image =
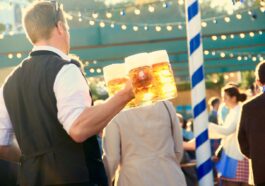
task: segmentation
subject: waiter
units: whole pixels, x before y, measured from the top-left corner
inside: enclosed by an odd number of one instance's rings
[[[64,12],[57,2],[53,1],[49,2],[46,1],[33,4],[26,12],[23,19],[24,26],[28,39],[33,45],[33,49],[29,56],[11,73],[0,90],[0,154],[2,158],[16,161],[20,158],[19,177],[19,185],[24,186],[59,185],[75,186],[88,185],[97,185],[102,183],[91,183],[91,177],[87,165],[83,142],[103,129],[107,124],[133,97],[132,89],[129,81],[126,87],[101,105],[91,107],[91,98],[89,95],[89,89],[79,69],[73,64],[69,63],[70,60],[67,55],[70,49],[70,38],[68,25],[64,15]],[[13,133],[16,136],[19,148],[12,144]]]

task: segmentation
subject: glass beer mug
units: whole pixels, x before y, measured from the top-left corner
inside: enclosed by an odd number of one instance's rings
[[[174,98],[177,96],[177,90],[175,81],[174,77],[169,60],[168,54],[167,54],[166,50],[158,50],[160,51],[156,51],[149,53],[150,62],[152,66],[154,82],[156,89],[157,93],[160,97],[158,99],[162,100]]]
[[[132,82],[133,90],[135,97],[135,104],[136,106],[140,106],[147,105],[153,103],[156,98],[156,94],[154,88],[153,82],[152,69],[149,62],[149,57],[147,53],[140,53],[125,58],[125,62],[129,76]]]
[[[105,66],[103,69],[104,79],[106,83],[109,95],[110,96],[112,96],[124,88],[128,80],[128,76],[127,76],[125,64],[110,64],[112,65]],[[127,104],[125,108],[135,107],[134,106],[134,99]]]

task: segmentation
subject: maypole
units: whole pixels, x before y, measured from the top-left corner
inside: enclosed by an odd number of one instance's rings
[[[214,186],[213,177],[212,164],[211,157],[210,142],[208,138],[208,116],[206,104],[205,88],[205,84],[203,62],[203,52],[201,30],[201,18],[198,0],[186,0],[185,6],[186,12],[186,22],[187,42],[188,46],[189,66],[189,72],[191,81],[192,91],[192,102],[194,122],[194,132],[196,140],[196,149],[197,169],[197,173],[200,186]]]

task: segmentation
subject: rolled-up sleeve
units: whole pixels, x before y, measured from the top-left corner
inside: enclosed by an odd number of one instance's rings
[[[4,146],[9,145],[11,144],[14,136],[14,132],[12,126],[8,112],[4,101],[3,92],[3,87],[1,87],[0,90],[0,146]]]
[[[83,111],[87,107],[91,106],[91,98],[89,92],[89,88],[87,83],[80,70],[74,64],[70,64],[64,66],[60,71],[55,79],[54,88],[55,95],[57,102],[58,115],[57,116],[64,129],[66,130],[68,134],[71,127],[74,122]]]

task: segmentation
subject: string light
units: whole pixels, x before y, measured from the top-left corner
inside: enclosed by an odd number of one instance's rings
[[[155,10],[156,9],[152,6],[149,6],[148,9],[149,12],[153,13]]]
[[[221,35],[221,39],[223,40],[226,40],[226,35]]]
[[[240,33],[239,37],[240,35],[240,38],[245,38],[245,34],[244,33]]]
[[[11,54],[8,54],[8,58],[11,59],[13,58],[13,54],[9,53]]]
[[[230,17],[225,17],[224,20],[225,22],[229,23],[230,21]]]
[[[178,4],[181,5],[185,4],[184,3],[184,1],[182,0],[178,0]]]
[[[90,73],[94,73],[95,72],[94,68],[91,68],[90,71]]]
[[[160,26],[156,26],[155,29],[158,33],[159,32],[162,30]]]
[[[93,13],[92,16],[94,19],[98,18],[98,13]]]
[[[95,21],[91,20],[90,19],[89,24],[93,26],[94,24],[95,26]]]
[[[216,41],[217,40],[217,36],[214,35],[210,38],[212,38],[212,40]]]
[[[125,16],[126,14],[125,10],[121,10],[120,13],[121,16]]]
[[[251,32],[249,33],[250,37],[254,37],[255,36],[254,32]]]
[[[105,23],[104,22],[100,22],[99,25],[100,27],[104,28],[105,27]]]
[[[126,30],[127,28],[127,26],[126,25],[122,25],[121,28],[122,30]]]
[[[209,53],[208,49],[207,51],[206,49],[204,52],[205,55],[208,55]]]
[[[169,3],[165,2],[164,2],[162,6],[165,8],[168,8],[169,7]]]
[[[17,55],[17,58],[21,58],[22,56],[22,54],[21,53],[17,53],[16,57]]]
[[[242,59],[241,55],[240,57],[239,55],[237,58],[238,61],[241,61]]]
[[[99,73],[101,73],[103,71],[99,68],[97,68],[96,72]]]
[[[140,15],[141,13],[140,9],[135,9],[134,11],[135,15]]]
[[[178,27],[179,30],[183,30],[181,29],[183,28],[181,24],[179,24]]]
[[[173,27],[172,29],[172,26],[169,25],[166,27],[168,31],[172,31]]]
[[[133,26],[133,30],[136,31],[140,30],[139,29],[137,26]]]
[[[15,35],[14,34],[13,30],[12,32],[11,30],[8,34],[11,36]]]
[[[221,58],[223,58],[227,55],[223,52],[221,52],[220,55]]]
[[[207,22],[202,22],[201,25],[202,27],[206,27],[207,26]]]
[[[241,18],[242,20],[242,15],[240,14],[236,14],[236,18],[240,20]]]
[[[112,24],[123,26],[121,25],[126,25],[126,28],[124,26],[122,27],[126,29],[122,29],[122,30],[126,30],[128,25],[132,26],[130,27],[137,26],[140,31],[141,26],[145,31],[149,30],[150,27],[154,28],[155,31],[160,30],[159,27],[161,28],[161,31],[164,27],[166,31],[171,31],[173,30],[174,26],[176,25],[179,30],[182,30],[183,25],[187,24],[185,22],[181,22],[161,23],[130,23],[118,22],[113,20],[105,19],[107,20],[102,19],[98,19],[96,18],[100,15],[98,13],[94,12],[93,11],[92,17],[86,17],[89,21],[93,20],[93,21],[98,22],[103,22],[110,25]],[[207,22],[211,21],[215,24],[217,23],[217,19],[221,19],[223,18],[226,23],[229,23],[231,20],[230,16],[222,15],[221,16],[213,17],[202,19],[202,27],[204,28],[208,26],[208,24]],[[234,16],[238,19],[241,19],[242,17],[241,13],[249,11],[249,9],[247,10],[238,11],[238,13]],[[141,10],[137,7],[133,10],[134,14],[139,15],[141,14]],[[155,7],[154,6],[149,4],[148,7],[148,11],[155,11]],[[125,15],[125,11],[123,8],[120,12],[121,15]],[[105,14],[109,16],[108,17],[112,16],[112,15],[109,11]],[[170,27],[168,28],[167,29],[168,25],[172,26],[172,30],[171,29]],[[165,4],[169,4],[164,2],[163,3],[163,8]],[[180,0],[181,3],[184,0]],[[84,18],[84,15],[82,15],[82,18]],[[94,25],[92,21],[92,24],[89,25]],[[158,26],[158,29],[155,28]],[[216,39],[218,38],[213,37]],[[110,13],[111,14],[107,14],[108,13]],[[113,26],[114,25],[110,26],[113,27]],[[233,37],[234,36],[230,37],[233,38]],[[256,6],[255,9],[257,8]]]
[[[234,39],[234,34],[231,34],[230,37],[232,39]]]
[[[111,17],[112,19],[112,13],[108,12],[106,13],[106,17],[110,19]]]
[[[111,23],[110,27],[113,28],[115,27],[114,23]]]

